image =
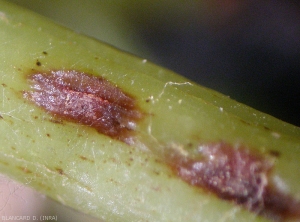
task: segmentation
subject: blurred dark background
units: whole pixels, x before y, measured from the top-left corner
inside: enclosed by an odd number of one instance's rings
[[[160,18],[156,15],[146,19],[137,27],[142,37],[155,55],[154,61],[190,78],[203,85],[217,90],[239,101],[291,123],[300,126],[300,27],[300,6],[298,1],[260,1],[228,0],[224,1],[213,0],[206,2],[205,9],[200,9],[204,2],[194,2],[194,6],[189,9],[191,18],[187,15],[186,20],[172,20],[173,24],[169,25],[170,21],[162,18],[169,16],[167,11],[161,11]],[[130,18],[134,21],[143,15],[137,14],[131,14]],[[159,11],[152,5],[152,10]]]
[[[134,1],[130,0],[110,1],[93,0],[87,1],[73,1],[11,0],[32,9],[49,17],[66,26],[109,43],[117,47],[162,65],[203,85],[228,95],[232,98],[295,125],[300,126],[300,101],[300,2],[293,0],[222,0],[188,0]]]

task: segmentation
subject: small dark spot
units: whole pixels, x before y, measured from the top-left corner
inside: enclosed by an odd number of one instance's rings
[[[79,157],[83,160],[87,160],[87,157],[81,156]]]
[[[37,59],[36,64],[37,66],[41,66],[42,65],[40,61],[38,60]]]
[[[49,54],[45,51],[41,52],[45,55],[47,55]]]
[[[12,150],[16,150],[16,148],[12,146],[11,148]]]
[[[50,134],[48,133],[45,135],[48,137],[50,137]]]
[[[37,119],[38,119],[38,116],[35,116],[32,118]]]
[[[121,185],[121,183],[111,178],[107,180],[109,181],[107,182],[114,183],[116,185]]]
[[[6,87],[8,86],[4,83],[0,84],[4,87]]]
[[[55,169],[60,175],[64,175],[64,173],[63,169],[59,168],[55,168]]]
[[[188,148],[192,148],[193,146],[193,144],[192,143],[188,143],[187,146]]]
[[[29,174],[33,172],[26,167],[19,167],[20,170],[27,174]]]
[[[81,160],[82,159],[84,161],[88,161],[92,163],[94,163],[94,160],[88,158],[84,156],[81,155],[79,156]]]
[[[100,58],[96,57],[94,58],[97,60]]]
[[[147,99],[146,100],[147,103],[151,101],[149,98]]]
[[[0,119],[3,119],[3,117],[0,113]]]
[[[269,127],[265,126],[262,127],[266,130],[271,130]]]
[[[159,175],[161,174],[159,171],[155,170],[153,170],[153,173],[158,176]]]
[[[271,155],[278,158],[279,156],[280,158],[281,154],[279,151],[275,150],[271,150],[269,151],[270,155]]]

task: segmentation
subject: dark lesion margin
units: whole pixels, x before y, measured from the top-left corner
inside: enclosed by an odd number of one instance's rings
[[[300,220],[300,201],[279,189],[272,179],[274,171],[274,165],[276,158],[281,157],[277,151],[275,156],[273,150],[270,154],[255,153],[243,146],[236,147],[223,142],[218,143],[210,143],[198,145],[205,148],[197,155],[190,157],[186,152],[182,152],[182,148],[178,149],[172,145],[165,154],[165,159],[167,163],[172,169],[175,174],[190,185],[201,189],[224,200],[229,201],[241,206],[250,211],[274,221],[285,221],[289,219],[293,219]],[[245,166],[240,166],[236,163],[240,161],[244,162]],[[251,171],[251,167],[254,167],[255,169]],[[230,176],[226,178],[226,174]]]
[[[129,144],[134,140],[134,130],[129,126],[131,122],[135,124],[143,119],[144,113],[136,103],[136,99],[128,93],[124,92],[123,90],[101,76],[94,75],[76,70],[61,70],[57,69],[51,70],[41,70],[31,69],[29,72],[25,73],[25,77],[29,84],[32,90],[25,90],[22,92],[24,98],[34,103],[43,109],[55,119],[64,120],[89,126],[96,129],[100,133]],[[79,107],[68,107],[64,107],[72,98],[79,99],[84,107],[93,106],[96,111],[91,117],[96,118],[96,120],[82,116],[80,116]],[[50,88],[60,91],[65,94],[68,100],[60,101],[56,100],[56,103],[48,104],[50,100],[51,93]],[[105,112],[106,118],[104,119],[114,121],[101,123],[96,121],[101,112]],[[58,73],[66,74],[59,77],[64,82],[61,86],[56,79]],[[85,87],[80,87],[77,82],[82,79],[85,83]],[[103,93],[95,88],[98,84],[100,89],[104,89]],[[85,114],[92,114],[91,110],[87,110]],[[110,124],[113,128],[109,129],[105,126]],[[50,110],[46,107],[52,107],[55,109]],[[38,78],[42,78],[43,80],[39,82]],[[97,110],[101,106],[105,108]],[[39,87],[38,91],[35,87]]]
[[[199,160],[188,157],[176,151],[171,150],[171,154],[166,155],[166,162],[174,171],[180,178],[191,185],[208,191],[216,195],[220,198],[225,200],[230,201],[242,206],[251,211],[271,219],[275,221],[283,221],[287,218],[293,218],[300,219],[300,205],[299,201],[277,189],[271,183],[271,173],[273,166],[269,169],[269,167],[265,168],[267,176],[268,181],[268,185],[264,188],[263,192],[262,201],[260,201],[259,205],[251,204],[251,200],[252,196],[241,197],[233,195],[228,195],[221,192],[223,186],[212,187],[209,181],[209,178],[203,179],[203,172],[195,172],[193,168],[195,164],[199,163]],[[265,157],[259,156],[254,155],[253,158],[261,162],[266,161],[267,165],[269,162]],[[212,166],[208,164],[205,170],[213,171],[216,169],[209,168]],[[281,156],[274,152],[270,154],[274,157],[278,158]],[[188,177],[182,173],[182,170],[192,175],[192,177]],[[225,154],[221,154],[227,156],[228,149],[224,147]],[[220,143],[222,148],[222,145],[226,147],[231,145],[228,144]],[[45,72],[38,71],[41,73],[49,73],[49,71]],[[242,147],[239,149],[243,152],[244,148]],[[232,150],[236,149],[232,147],[228,147]],[[29,77],[33,75],[32,73],[26,77]],[[200,179],[203,182],[196,182]],[[251,152],[247,153],[251,156],[252,154]],[[32,70],[33,72],[37,72],[36,70]],[[0,114],[0,119],[3,118]],[[203,158],[200,162],[204,163],[203,162]],[[209,163],[204,161],[205,164]]]

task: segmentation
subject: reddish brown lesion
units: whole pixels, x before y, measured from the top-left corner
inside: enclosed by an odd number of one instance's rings
[[[173,149],[166,154],[167,161],[181,179],[194,186],[202,188],[216,195],[221,199],[228,200],[243,206],[249,210],[277,221],[281,221],[287,218],[296,218],[300,219],[300,202],[278,189],[271,179],[274,166],[274,157],[266,156],[256,153],[251,152],[251,150],[241,146],[234,147],[229,144],[221,142],[222,143],[206,144],[199,145],[196,154],[190,155],[179,150]]]
[[[249,210],[277,221],[292,218],[300,219],[300,202],[277,188],[272,181],[272,176],[274,165],[274,157],[279,158],[279,153],[272,151],[269,156],[258,153],[239,145],[235,146],[221,142],[204,144],[197,146],[197,153],[190,154],[183,149],[169,149],[165,156],[165,160],[181,179],[193,186],[206,190],[225,200],[231,201],[244,207]],[[103,134],[127,143],[132,142],[132,135],[137,123],[142,117],[142,113],[135,104],[135,99],[102,77],[96,77],[82,72],[61,70],[39,73],[34,73],[28,76],[32,91],[24,91],[24,97],[30,100],[57,118],[63,119],[90,126]],[[58,173],[63,174],[63,170],[57,169]],[[190,149],[192,144],[187,145]]]
[[[123,92],[122,90],[103,78],[90,75],[82,72],[78,72],[74,70],[67,71],[63,70],[54,71],[39,73],[35,73],[27,76],[33,91],[28,91],[24,93],[24,97],[32,101],[37,105],[43,108],[48,112],[56,117],[85,125],[91,126],[101,133],[128,143],[130,144],[132,132],[136,126],[136,122],[142,117],[141,113],[137,107],[134,98]]]

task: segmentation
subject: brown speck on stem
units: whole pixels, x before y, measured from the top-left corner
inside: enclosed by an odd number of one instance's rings
[[[19,167],[20,170],[27,174],[33,173],[32,172],[32,171],[25,167]]]
[[[79,156],[81,160],[86,161],[90,161],[88,162],[94,163],[94,160],[88,158],[84,156],[81,155]]]
[[[55,169],[60,175],[64,175],[64,173],[63,169],[59,168],[55,168]]]
[[[36,64],[37,66],[41,66],[42,65],[40,61],[38,60],[37,59]]]
[[[81,156],[79,157],[83,160],[87,160],[87,157],[83,156]]]
[[[270,155],[271,155],[275,157],[279,158],[281,154],[279,151],[275,150],[271,150],[269,151]]]

